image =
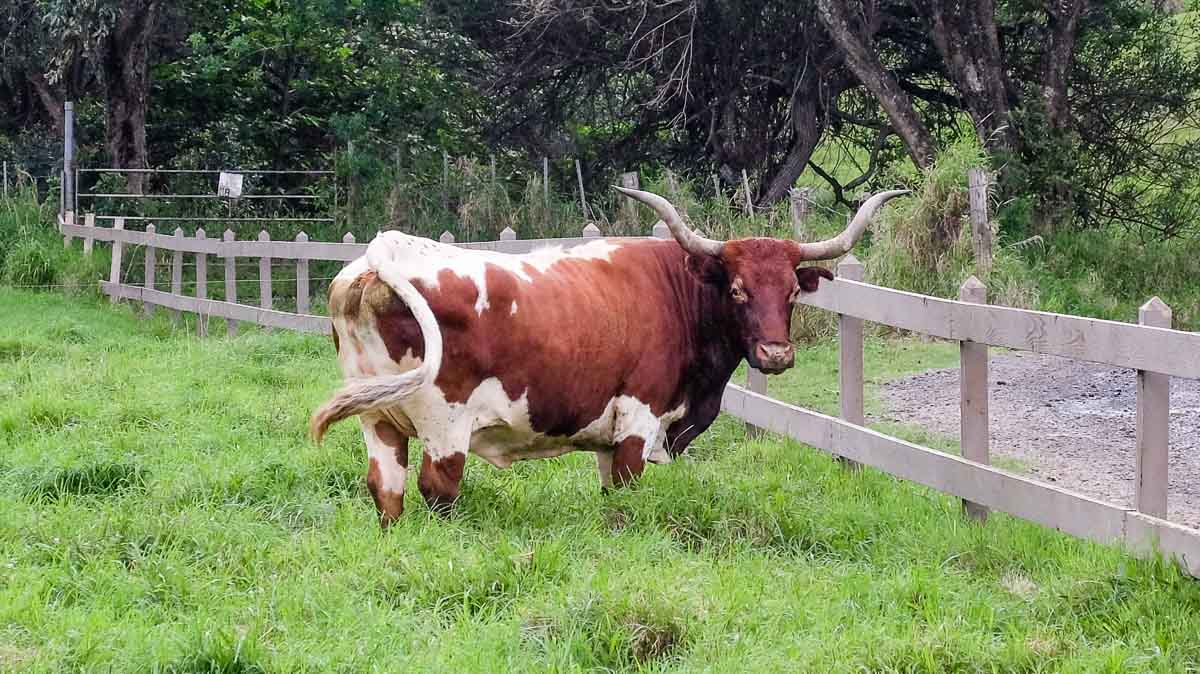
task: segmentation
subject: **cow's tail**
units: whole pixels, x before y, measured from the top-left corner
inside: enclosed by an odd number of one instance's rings
[[[378,236],[367,249],[367,266],[375,271],[378,278],[388,285],[410,309],[422,332],[424,343],[423,362],[418,368],[399,374],[350,379],[324,404],[310,418],[310,432],[313,439],[319,443],[330,425],[354,415],[395,405],[436,380],[443,356],[443,342],[441,330],[427,301],[399,271],[396,262],[389,256],[382,238]]]

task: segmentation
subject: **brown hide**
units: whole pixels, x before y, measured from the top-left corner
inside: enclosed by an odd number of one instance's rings
[[[621,395],[635,396],[659,416],[686,403],[689,413],[668,431],[667,448],[676,454],[717,416],[723,387],[742,358],[760,341],[787,341],[791,309],[789,300],[798,285],[810,290],[827,271],[811,267],[794,271],[797,243],[763,238],[727,242],[720,259],[690,259],[674,241],[640,241],[621,244],[607,260],[565,257],[543,272],[525,265],[532,283],[494,265],[486,269],[488,304],[481,315],[476,311],[477,289],[473,280],[443,269],[435,287],[413,283],[428,302],[443,332],[444,360],[435,383],[450,402],[464,402],[482,381],[496,376],[512,401],[527,393],[533,429],[554,436],[569,436],[599,417],[611,399]],[[359,315],[358,301],[367,302],[392,359],[398,360],[408,353],[423,357],[423,337],[409,309],[370,271],[357,278],[341,299],[331,299],[331,309],[353,319]],[[736,277],[749,299],[739,303],[730,298],[730,285]]]

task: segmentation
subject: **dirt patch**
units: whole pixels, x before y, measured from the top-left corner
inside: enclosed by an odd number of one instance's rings
[[[1038,478],[1098,498],[1129,507],[1134,493],[1135,457],[1136,372],[1044,355],[1019,353],[993,356],[990,363],[990,427],[992,456],[1016,459]],[[1169,519],[1200,529],[1200,381],[1171,379],[1169,481]],[[881,390],[886,419],[901,423],[915,423],[935,433],[956,437],[959,431],[959,373],[957,369],[928,371],[886,384]]]

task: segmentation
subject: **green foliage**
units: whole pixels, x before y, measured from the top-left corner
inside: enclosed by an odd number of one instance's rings
[[[65,250],[54,228],[53,203],[38,201],[35,190],[31,184],[24,183],[12,198],[6,200],[0,199],[0,283],[19,286],[62,286],[71,290],[92,290],[103,272],[105,254],[99,253],[92,257],[84,256],[78,245]]]
[[[876,218],[877,226],[864,262],[868,280],[875,284],[941,297],[957,297],[960,284],[976,271],[969,215],[967,169],[986,165],[986,158],[973,137],[968,136],[943,151],[930,169],[925,172],[912,197],[898,199],[895,206],[889,206]],[[1022,258],[996,242],[993,251],[993,265],[990,275],[981,279],[989,288],[989,301],[1003,305],[1030,308],[1037,307],[1037,289]]]
[[[1146,239],[1114,227],[1104,230],[1064,233],[1048,237],[1042,242],[1023,250],[1038,286],[1042,289],[1040,306],[1045,310],[1133,322],[1137,321],[1139,306],[1153,296],[1160,296],[1173,310],[1175,328],[1194,331],[1200,330],[1200,286],[1196,281],[1197,260],[1200,256],[1200,243],[1193,239],[1170,241]]]
[[[523,462],[504,472],[471,458],[456,515],[445,519],[427,512],[410,471],[406,514],[382,534],[365,484],[362,436],[352,423],[337,426],[321,448],[304,440],[306,417],[339,380],[331,343],[324,337],[245,329],[237,339],[195,339],[194,324],[174,329],[164,316],[141,321],[134,310],[94,299],[0,289],[0,487],[0,669],[7,671],[277,672],[282,671],[574,671],[1047,672],[1194,671],[1200,664],[1200,586],[1168,563],[1145,561],[996,513],[983,528],[963,520],[959,501],[874,471],[847,472],[825,454],[775,437],[747,441],[742,422],[723,417],[696,442],[691,458],[649,468],[636,488],[601,495],[590,454]],[[771,395],[823,410],[836,409],[836,345],[829,342],[799,352],[796,371],[770,379]],[[867,373],[874,381],[956,361],[954,344],[867,340]]]

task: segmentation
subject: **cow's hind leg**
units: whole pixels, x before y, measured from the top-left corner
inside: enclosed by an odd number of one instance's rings
[[[402,514],[404,506],[404,495],[407,473],[408,451],[408,436],[404,434],[392,423],[381,415],[373,414],[364,414],[359,417],[368,451],[368,463],[367,484],[378,511],[381,525],[385,529]]]

